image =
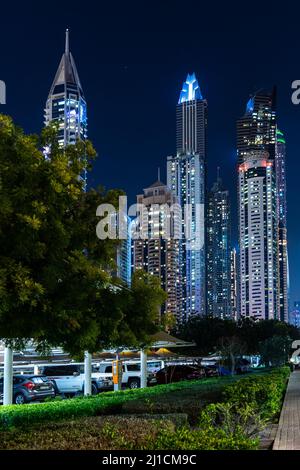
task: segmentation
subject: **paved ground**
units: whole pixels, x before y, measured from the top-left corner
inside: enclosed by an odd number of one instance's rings
[[[281,414],[278,428],[273,448],[273,450],[300,450],[300,369],[291,374]]]
[[[278,424],[270,424],[263,430],[259,433],[260,443],[259,449],[262,450],[272,450],[274,442],[277,432],[278,428]]]

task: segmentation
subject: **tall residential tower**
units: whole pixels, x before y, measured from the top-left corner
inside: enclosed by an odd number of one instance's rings
[[[75,144],[78,139],[84,141],[87,137],[87,108],[82,87],[73,57],[70,51],[69,44],[69,31],[66,29],[65,46],[65,51],[63,54],[48,96],[45,109],[45,125],[52,123],[56,124],[58,128],[58,143],[62,148],[70,144]],[[82,176],[86,184],[86,175],[82,175]],[[46,155],[49,150],[45,149]]]
[[[277,188],[277,206],[278,228],[279,258],[279,320],[288,322],[289,296],[289,277],[287,235],[287,209],[286,186],[286,143],[283,133],[277,128],[276,137],[276,155],[275,160]]]
[[[239,286],[239,314],[243,317],[250,317],[257,320],[270,319],[276,319],[278,315],[278,236],[277,213],[276,178],[274,162],[269,157],[268,152],[258,151],[252,151],[245,155],[244,162],[239,167],[239,234],[240,254],[239,259],[240,263],[239,270],[240,279]]]
[[[207,244],[206,248],[207,254],[207,314],[211,316],[218,317],[224,319],[232,318],[231,297],[231,237],[230,210],[229,191],[224,188],[218,171],[218,177],[211,190],[208,194],[207,207]]]
[[[181,319],[181,302],[179,260],[179,240],[176,236],[176,233],[180,233],[180,228],[175,225],[181,222],[176,215],[177,199],[167,186],[158,180],[147,188],[144,189],[144,193],[137,196],[137,204],[143,209],[136,222],[135,231],[143,233],[143,236],[136,238],[133,235],[133,264],[134,270],[142,269],[148,273],[157,277],[160,279],[161,286],[165,291],[167,295],[167,299],[161,310],[161,316],[167,313],[173,315],[179,323]],[[172,210],[175,206],[175,212]]]
[[[244,116],[237,121],[237,151],[239,174],[239,183],[238,198],[239,204],[240,260],[239,264],[240,274],[239,309],[242,313],[245,309],[244,300],[241,289],[243,282],[248,282],[257,272],[253,258],[248,258],[242,248],[251,250],[257,240],[257,236],[253,234],[250,237],[251,223],[249,211],[254,198],[250,196],[249,178],[253,179],[252,186],[256,184],[254,173],[261,174],[261,180],[270,178],[271,172],[275,185],[265,181],[261,187],[262,193],[257,196],[260,206],[256,208],[258,216],[263,207],[266,212],[264,225],[269,223],[268,218],[272,217],[272,241],[268,241],[272,246],[273,253],[276,258],[269,259],[268,263],[274,263],[273,275],[275,284],[273,290],[276,295],[273,305],[266,305],[265,318],[275,318],[284,321],[288,321],[288,262],[286,212],[286,197],[285,140],[282,133],[278,130],[276,108],[276,87],[270,92],[261,89],[251,97],[247,104]],[[271,290],[266,277],[262,282],[267,290],[265,294],[266,300]],[[265,185],[272,184],[268,193],[264,194]],[[245,219],[242,217],[243,200],[248,204],[244,208]],[[267,166],[268,172],[263,167],[259,169],[260,163]],[[250,309],[249,316],[256,316],[255,312]],[[249,199],[244,197],[248,190]],[[250,166],[257,169],[250,172]],[[266,227],[259,226],[261,230],[266,230]],[[266,237],[270,237],[269,233],[264,232]],[[242,257],[246,256],[245,266]],[[265,204],[267,197],[269,206]],[[268,213],[271,206],[272,214]],[[260,270],[261,276],[264,270]],[[265,250],[270,249],[265,246]],[[272,194],[272,200],[269,199]]]
[[[182,238],[180,242],[180,266],[182,306],[181,322],[194,315],[204,315],[206,306],[205,251],[205,214],[207,133],[207,101],[203,98],[195,73],[187,76],[182,88],[177,106],[176,119],[176,138],[177,144],[176,155],[167,157],[167,183],[173,193],[177,196],[182,209]]]

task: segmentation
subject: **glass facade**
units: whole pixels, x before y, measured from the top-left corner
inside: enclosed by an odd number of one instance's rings
[[[286,157],[284,136],[277,126],[276,101],[276,87],[270,92],[261,89],[251,97],[247,104],[245,113],[243,117],[237,121],[237,154],[239,169],[243,165],[248,158],[251,152],[268,152],[268,160],[272,165],[272,171],[275,182],[275,189],[271,191],[273,196],[272,205],[274,208],[276,216],[276,236],[277,244],[272,247],[276,252],[277,259],[276,280],[275,278],[277,296],[274,317],[284,321],[288,321],[288,278],[289,280],[288,268],[287,231],[286,216],[287,212],[286,207],[286,176],[285,161]],[[238,194],[238,200],[241,208],[244,188],[239,185]],[[240,233],[244,230],[244,224],[248,221],[242,219],[239,213]],[[241,308],[243,301],[240,292],[239,299],[239,307]],[[249,273],[253,267],[251,263],[249,266]],[[248,262],[252,263],[251,258]]]
[[[180,234],[179,219],[177,216],[178,200],[166,185],[159,180],[149,187],[145,189],[143,194],[137,196],[137,204],[142,204],[145,209],[143,213],[139,214],[136,229],[139,231],[143,230],[144,239],[140,238],[133,240],[133,262],[134,270],[142,269],[148,273],[159,278],[161,286],[167,294],[167,299],[161,309],[160,318],[165,314],[171,314],[179,324],[181,320],[181,302],[179,258],[179,240],[175,234]]]
[[[230,209],[229,192],[223,188],[221,180],[219,176],[208,195],[207,208],[207,245],[206,249],[207,253],[207,314],[211,316],[218,317],[224,319],[233,317],[231,305],[231,240]]]
[[[49,125],[54,122],[57,126],[58,132],[58,143],[63,148],[71,144],[75,144],[78,139],[84,141],[87,139],[87,108],[81,84],[73,57],[69,49],[69,44],[68,31],[66,31],[66,42],[65,51],[62,57],[52,85],[47,100],[45,110],[45,125]],[[86,171],[81,177],[84,182],[84,187],[86,184]],[[45,155],[49,154],[50,149],[45,149]]]
[[[249,152],[243,164],[239,166],[239,233],[240,255],[239,260],[240,286],[239,312],[241,316],[253,318],[257,320],[270,319],[278,319],[278,235],[277,214],[276,177],[274,163],[269,157],[267,152]]]
[[[185,321],[193,315],[204,315],[206,308],[205,232],[206,170],[207,126],[207,102],[202,96],[196,77],[192,74],[188,76],[183,85],[176,111],[176,133],[177,151],[176,155],[167,157],[167,184],[177,197],[182,208],[182,237],[180,243],[180,268],[182,304],[181,309],[181,321]],[[186,230],[188,225],[191,230]],[[189,211],[189,217],[186,216]]]
[[[277,192],[277,206],[278,228],[279,258],[279,318],[283,321],[288,321],[288,305],[289,293],[288,278],[289,280],[288,271],[288,256],[287,233],[287,210],[286,187],[286,142],[283,133],[277,128],[276,137],[276,149],[275,158],[276,170]]]

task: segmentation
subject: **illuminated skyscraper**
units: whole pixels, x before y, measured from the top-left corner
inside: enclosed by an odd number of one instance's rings
[[[290,323],[298,328],[300,328],[300,301],[296,301],[295,303],[294,301],[294,309],[290,312],[290,316],[289,321]]]
[[[127,227],[127,239],[121,240],[117,248],[117,257],[116,261],[117,267],[117,271],[116,275],[128,286],[132,285],[131,284],[132,259],[132,250],[131,227],[131,219],[127,216],[123,216],[126,218],[125,223]]]
[[[278,241],[279,247],[279,320],[288,322],[288,311],[289,289],[288,283],[289,279],[288,270],[288,257],[287,234],[287,210],[286,187],[286,144],[283,133],[277,129],[276,136],[276,147],[275,160],[276,170],[277,192]]]
[[[288,321],[288,262],[287,239],[286,206],[286,178],[285,161],[286,157],[285,148],[285,140],[282,132],[278,130],[277,124],[276,105],[276,88],[273,88],[272,93],[262,90],[254,94],[250,99],[247,104],[245,115],[237,121],[237,148],[238,164],[241,165],[247,160],[250,152],[260,152],[264,151],[268,152],[268,159],[272,164],[272,171],[276,181],[274,194],[275,202],[277,241],[277,280],[277,294],[276,311],[273,316],[283,321]],[[239,202],[243,196],[239,193]]]
[[[230,209],[229,192],[224,189],[219,173],[217,180],[208,194],[207,209],[207,244],[206,248],[207,256],[207,314],[211,316],[218,317],[224,319],[232,317],[231,302],[231,240]]]
[[[237,252],[236,248],[232,248],[230,258],[230,263],[231,291],[231,318],[236,321],[238,320],[238,268],[239,270],[238,263],[238,259]]]
[[[277,212],[276,177],[274,161],[270,159],[267,152],[253,151],[244,155],[244,162],[239,167],[239,242],[240,246],[239,269],[240,278],[239,287],[240,300],[239,305],[240,310],[239,314],[243,317],[250,317],[256,319],[278,319],[278,290],[279,286],[278,279],[278,233]]]
[[[238,164],[243,163],[245,155],[250,151],[264,150],[268,151],[270,160],[275,160],[276,126],[276,87],[270,92],[263,90],[258,91],[249,99],[244,116],[237,121],[237,144]]]
[[[87,119],[86,102],[84,96],[83,91],[74,60],[69,48],[69,31],[66,29],[65,46],[65,51],[63,54],[48,96],[45,109],[45,125],[52,123],[56,123],[58,127],[58,141],[60,146],[64,147],[70,144],[75,144],[78,139],[85,141],[87,137]]]
[[[142,269],[148,273],[157,277],[160,279],[161,286],[167,294],[167,299],[161,310],[161,314],[170,313],[176,318],[177,322],[181,322],[181,302],[179,262],[179,240],[176,236],[176,233],[180,234],[180,226],[176,228],[176,224],[181,223],[172,209],[177,203],[177,199],[167,186],[159,180],[143,191],[145,193],[137,196],[137,204],[140,204],[147,209],[140,214],[135,231],[143,231],[144,236],[133,240],[133,262],[134,270]]]
[[[206,304],[205,249],[205,211],[207,128],[207,102],[203,97],[194,72],[184,82],[177,107],[176,133],[177,149],[176,155],[167,157],[167,184],[177,197],[182,208],[182,217],[185,221],[182,225],[182,238],[180,244],[180,265],[182,296],[182,322],[194,315],[204,315]],[[188,218],[185,209],[189,210],[190,215]]]

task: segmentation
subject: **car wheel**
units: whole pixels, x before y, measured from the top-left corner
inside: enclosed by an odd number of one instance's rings
[[[140,381],[137,377],[136,379],[133,379],[129,380],[128,385],[130,389],[136,389],[140,388]]]
[[[94,383],[92,383],[91,388],[92,395],[94,395],[98,394],[98,388],[96,384]]]
[[[18,405],[22,405],[22,404],[26,403],[26,401],[25,396],[21,393],[19,393],[15,395],[14,399],[14,403]]]

